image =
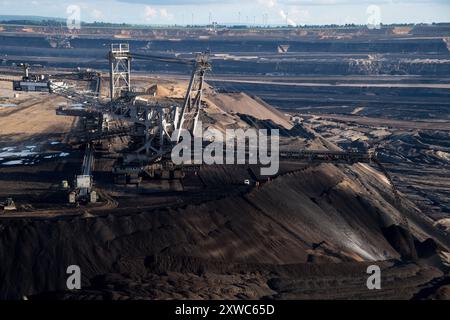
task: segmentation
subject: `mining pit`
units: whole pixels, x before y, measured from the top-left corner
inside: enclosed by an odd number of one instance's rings
[[[86,107],[63,94],[13,91],[11,80],[21,75],[8,66],[0,67],[0,202],[12,198],[17,210],[0,212],[0,299],[125,300],[134,299],[448,299],[450,252],[449,218],[450,212],[450,78],[446,78],[450,64],[450,54],[443,40],[414,37],[405,41],[391,35],[367,45],[366,39],[319,39],[314,36],[291,43],[288,54],[276,53],[278,41],[253,39],[241,46],[243,40],[217,39],[211,42],[213,70],[206,78],[200,119],[205,126],[224,132],[228,129],[279,129],[281,151],[324,151],[343,152],[360,145],[375,149],[378,159],[389,173],[388,178],[375,163],[310,162],[281,159],[279,172],[271,177],[261,176],[259,165],[203,165],[186,172],[183,178],[140,179],[135,183],[118,183],[113,173],[131,139],[128,135],[111,136],[95,143],[92,177],[98,201],[69,203],[69,188],[64,183],[72,184],[86,161],[86,135],[97,118],[56,114],[62,108],[70,107],[75,112]],[[33,35],[27,45],[39,51],[39,59],[24,53],[23,35],[11,34],[10,30],[0,36],[0,54],[8,54],[8,59],[42,63],[49,74],[68,74],[77,66],[98,69],[102,80],[97,101],[108,100],[109,76],[101,59],[113,39],[79,39],[72,41],[72,49],[50,48],[43,38]],[[133,72],[133,86],[149,101],[179,101],[184,98],[189,78],[181,67],[163,63],[138,62]],[[167,54],[167,48],[187,57],[205,42],[187,38],[183,43],[152,39],[152,51]],[[66,291],[66,267],[78,264],[82,270],[82,290]],[[374,264],[381,266],[383,289],[373,291],[366,289],[367,267]],[[81,92],[90,88],[84,80],[70,79],[69,86]],[[139,53],[146,52],[144,40],[129,40]],[[116,121],[110,131],[128,129],[126,124]],[[221,60],[219,53],[232,56]],[[434,30],[443,36],[447,31]]]

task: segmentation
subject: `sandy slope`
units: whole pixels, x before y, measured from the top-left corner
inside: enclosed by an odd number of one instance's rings
[[[260,100],[256,100],[244,93],[224,94],[216,93],[218,94],[211,93],[206,100],[215,105],[225,112],[230,112],[250,115],[261,120],[271,120],[276,123],[287,129],[291,129],[292,125],[289,120],[289,118],[279,111]]]

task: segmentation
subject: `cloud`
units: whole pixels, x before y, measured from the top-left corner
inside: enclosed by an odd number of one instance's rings
[[[118,0],[116,1],[123,2],[136,4],[159,5],[164,5],[168,6],[175,5],[196,5],[200,4],[204,5],[213,4],[234,3],[239,1],[237,0]]]
[[[277,4],[277,0],[258,0],[258,4],[268,7],[268,8],[272,8],[276,6]]]
[[[173,14],[169,13],[167,9],[163,8],[159,10],[159,13],[162,18],[170,20],[173,19]]]
[[[252,2],[260,4],[271,3],[273,8],[276,4],[299,6],[297,5],[318,6],[341,5],[348,5],[371,4],[378,5],[382,4],[399,3],[411,4],[424,3],[428,4],[433,3],[439,3],[448,4],[449,0],[246,0],[246,2]],[[241,0],[117,0],[117,1],[137,4],[158,5],[164,5],[168,6],[175,5],[196,5],[200,4],[204,5],[219,4],[226,4],[241,3]]]
[[[90,13],[90,14],[93,19],[100,20],[105,18],[105,17],[102,11],[101,11],[97,9],[93,9]]]
[[[354,5],[367,4],[372,5],[395,4],[402,4],[400,3],[407,4],[426,4],[439,3],[448,4],[449,0],[279,0],[280,3],[287,5],[293,5],[314,6],[349,5]]]
[[[291,7],[289,13],[289,17],[297,24],[305,23],[309,18],[310,15],[308,10],[304,9],[300,9],[302,8],[298,6],[293,6],[295,7]]]
[[[293,26],[296,27],[297,25],[297,23],[288,17],[288,14],[283,11],[285,10],[279,10],[279,14],[282,19],[286,21],[289,26]]]
[[[300,23],[305,21],[309,16],[308,10],[301,9],[301,7],[297,5],[282,5],[278,4],[283,2],[283,0],[277,1],[279,0],[258,0],[258,3],[270,9],[276,9],[279,16],[284,22],[291,26],[296,26]]]
[[[144,18],[146,21],[150,21],[157,16],[157,9],[156,9],[148,5],[144,7]]]
[[[148,22],[153,22],[155,19],[172,20],[175,16],[171,13],[165,8],[157,8],[146,5],[144,8],[144,20]]]

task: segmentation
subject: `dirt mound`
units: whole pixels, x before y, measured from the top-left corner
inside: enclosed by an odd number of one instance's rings
[[[165,86],[154,84],[156,85],[153,85],[149,88],[146,91],[146,93],[154,96],[161,97],[167,97],[171,96],[172,92],[170,89],[163,87]]]
[[[245,114],[249,115],[261,120],[271,120],[275,123],[282,126],[287,129],[291,129],[293,125],[292,125],[287,116],[286,116],[281,112],[267,104],[259,98],[253,98],[244,93],[229,93],[225,94],[221,93],[208,94],[206,100],[212,103],[223,111],[228,113]]]
[[[383,234],[384,215],[394,220],[399,213],[392,206],[392,197],[380,193],[380,185],[386,189],[381,181],[350,180],[342,170],[330,165],[323,165],[283,176],[252,190],[248,195],[236,195],[197,205],[190,205],[183,208],[147,211],[126,216],[111,215],[87,219],[79,218],[63,218],[51,220],[2,220],[0,227],[0,258],[2,265],[0,272],[0,298],[14,298],[65,289],[67,265],[78,264],[83,271],[84,286],[90,286],[89,280],[101,275],[116,272],[118,262],[124,257],[138,257],[163,254],[178,257],[189,257],[225,263],[284,265],[311,262],[327,265],[331,263],[351,261],[373,261],[399,258],[400,254],[393,248]],[[430,237],[422,223],[415,225],[416,237]],[[166,286],[167,295],[175,295],[175,287]],[[249,279],[231,277],[228,281],[244,282]],[[188,282],[189,274],[181,274],[180,278],[183,283]],[[192,298],[197,289],[193,289],[186,296]],[[172,281],[170,276],[163,281]],[[213,180],[222,179],[218,175]],[[211,297],[219,297],[215,292]]]

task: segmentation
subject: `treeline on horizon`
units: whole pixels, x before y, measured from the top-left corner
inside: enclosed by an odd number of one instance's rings
[[[184,26],[173,24],[175,25],[140,25],[124,23],[92,22],[81,22],[81,26],[87,27],[110,28],[135,28],[139,29],[155,27],[174,28],[201,28],[208,27],[212,28],[245,29],[307,29],[330,28],[362,28],[367,25],[353,24],[349,24],[341,25],[337,24],[317,25],[301,25],[297,26],[279,25],[265,25],[267,26],[259,25],[223,25],[219,24],[209,25],[188,25]],[[0,20],[0,24],[7,25],[16,25],[64,28],[66,25],[62,19],[32,20],[22,19],[24,20]],[[426,26],[446,26],[450,27],[450,22],[446,23],[405,23],[385,24],[381,24],[381,26],[386,28],[391,27]]]

